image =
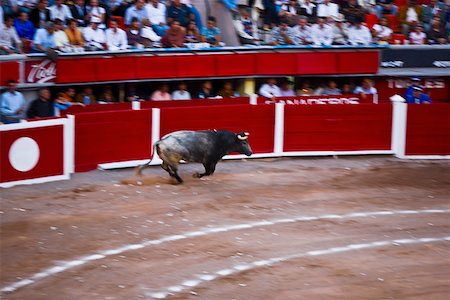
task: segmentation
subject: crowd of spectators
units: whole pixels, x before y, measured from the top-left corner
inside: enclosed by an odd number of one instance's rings
[[[199,12],[188,0],[137,0],[133,1],[121,0],[106,1],[98,0],[36,0],[32,1],[0,0],[0,54],[44,52],[43,53],[97,51],[102,50],[115,51],[156,47],[189,47],[204,48],[212,46],[223,46],[220,30],[217,26],[215,17],[209,16],[205,26]]]

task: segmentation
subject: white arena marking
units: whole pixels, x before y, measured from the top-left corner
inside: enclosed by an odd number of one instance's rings
[[[182,234],[163,237],[161,239],[145,241],[138,244],[132,244],[113,249],[103,250],[91,255],[85,256],[72,261],[63,262],[55,266],[46,269],[29,277],[1,288],[0,292],[13,292],[20,288],[27,286],[45,278],[78,266],[113,255],[121,254],[125,252],[143,248],[148,246],[157,245],[167,242],[186,239],[190,237],[204,236],[210,234],[244,229],[248,229],[263,226],[267,226],[284,223],[320,220],[341,218],[361,218],[380,215],[382,216],[386,215],[421,214],[450,213],[450,209],[429,209],[427,210],[412,210],[365,212],[353,213],[339,215],[333,214],[326,214],[318,216],[297,216],[290,219],[282,219],[266,220],[240,224],[230,225],[219,227],[207,228],[203,230],[188,232]]]
[[[399,242],[404,245],[409,244],[414,244],[432,242],[450,241],[450,236],[445,237],[411,239],[378,241],[362,244],[352,244],[340,247],[334,247],[326,249],[310,251],[291,255],[256,261],[247,264],[243,264],[236,266],[232,269],[226,269],[215,272],[218,276],[214,279],[219,279],[226,276],[235,275],[244,271],[269,266],[275,263],[285,262],[286,261],[303,257],[324,255],[342,252],[352,251],[356,249],[365,249],[383,246],[392,246]],[[180,290],[180,286],[176,286],[178,290],[174,291],[171,287],[167,288],[167,291],[162,291],[154,293],[148,293],[145,295],[158,299],[163,299],[170,295],[175,295],[169,292],[181,293],[185,291],[187,287],[194,287],[194,285],[187,285],[183,283],[184,288]],[[199,276],[199,280],[195,280],[195,286],[197,286],[203,282],[210,281],[211,279],[206,280]],[[187,280],[184,282],[189,282],[193,280]],[[165,297],[161,297],[161,295],[165,295]]]

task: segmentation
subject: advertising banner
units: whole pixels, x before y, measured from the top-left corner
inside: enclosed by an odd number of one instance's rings
[[[446,51],[441,49],[391,49],[383,49],[381,57],[381,67],[384,68],[450,68],[450,59],[449,50]]]

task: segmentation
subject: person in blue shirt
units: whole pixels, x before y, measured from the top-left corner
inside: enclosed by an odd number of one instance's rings
[[[56,47],[56,43],[54,34],[55,30],[55,25],[54,23],[49,21],[46,25],[46,28],[41,28],[37,30],[33,41],[32,47],[33,51],[38,53],[41,52],[46,52],[50,49],[55,49]]]
[[[430,98],[427,94],[423,93],[423,88],[416,86],[417,87],[413,87],[413,94],[406,97],[406,102],[409,104],[431,104],[431,102],[432,102]]]
[[[415,78],[411,78],[412,83],[410,84],[406,90],[404,95],[406,99],[408,96],[409,95],[413,95],[413,91],[414,87],[423,87],[420,84],[420,78],[414,77]]]
[[[26,102],[24,97],[22,93],[16,91],[17,83],[15,80],[9,80],[7,84],[8,90],[0,96],[0,121],[5,124],[18,123],[24,117],[23,114],[25,110]]]
[[[220,37],[221,32],[219,28],[216,25],[216,18],[212,16],[209,16],[207,22],[207,26],[205,27],[201,30],[201,34],[202,42],[206,42],[210,44],[212,46],[218,46],[222,45],[221,40],[221,35]]]
[[[35,28],[32,22],[30,21],[29,20],[28,13],[24,12],[21,12],[19,16],[19,17],[14,20],[14,26],[18,35],[22,40],[23,42],[27,40],[32,40],[34,36],[35,32]]]

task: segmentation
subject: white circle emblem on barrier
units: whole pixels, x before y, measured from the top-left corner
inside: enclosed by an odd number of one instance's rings
[[[9,160],[13,168],[19,171],[24,172],[29,171],[35,167],[39,160],[40,152],[39,146],[34,139],[27,137],[21,137],[14,141],[10,148],[9,153]]]

